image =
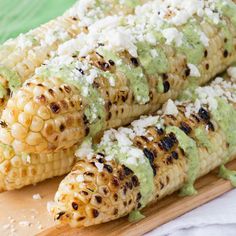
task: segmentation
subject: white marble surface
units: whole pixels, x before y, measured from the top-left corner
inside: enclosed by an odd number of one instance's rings
[[[168,223],[156,229],[145,235],[146,236],[212,236],[236,236],[236,189],[235,189],[208,203]]]

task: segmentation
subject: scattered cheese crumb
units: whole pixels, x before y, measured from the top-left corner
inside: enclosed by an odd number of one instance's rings
[[[76,181],[79,182],[83,182],[84,180],[84,179],[83,175],[79,175],[76,177]]]
[[[28,221],[21,221],[20,220],[19,225],[25,227],[30,227],[32,224]]]
[[[232,79],[235,80],[236,80],[236,67],[229,67],[227,71],[228,75],[231,76]]]
[[[44,228],[43,227],[40,223],[38,226],[38,230],[39,228],[40,230]]]
[[[164,115],[174,115],[174,116],[178,115],[178,111],[177,107],[174,102],[173,102],[170,98],[164,106]]]
[[[104,165],[102,163],[96,162],[95,163],[96,168],[97,166],[98,172],[102,172],[103,170]]]
[[[209,45],[209,39],[204,32],[200,31],[199,30],[198,34],[199,32],[200,40],[205,47],[208,47]]]
[[[75,152],[76,157],[80,158],[84,158],[85,157],[89,159],[91,159],[93,155],[92,143],[91,139],[86,139],[80,146],[78,150],[77,148],[76,154]]]
[[[163,35],[166,39],[166,44],[170,45],[173,42],[175,42],[176,46],[180,46],[182,43],[183,34],[177,30],[177,29],[173,27],[174,28],[169,28],[162,30],[162,33]]]
[[[43,198],[41,196],[38,192],[37,194],[35,194],[31,197],[35,200],[39,200]]]
[[[187,63],[189,70],[190,68],[190,76],[195,77],[200,77],[201,75],[197,67],[193,64],[188,63],[188,65]]]

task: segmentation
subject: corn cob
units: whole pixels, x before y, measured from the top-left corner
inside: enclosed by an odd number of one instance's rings
[[[106,131],[100,143],[93,147],[88,148],[88,143],[83,143],[77,152],[78,160],[71,172],[61,183],[55,197],[55,201],[48,206],[56,221],[62,223],[68,223],[72,226],[76,227],[93,225],[113,220],[133,212],[131,215],[151,203],[182,188],[180,193],[184,195],[195,194],[194,182],[197,178],[206,174],[218,166],[224,164],[235,157],[236,151],[236,82],[226,81],[218,77],[211,85],[196,90],[195,102],[186,101],[173,103],[170,99],[165,107],[155,116],[144,117],[132,123],[131,127]],[[228,171],[222,176],[231,179],[232,173]],[[225,171],[223,165],[220,171]]]
[[[17,189],[21,188],[26,185],[35,184],[46,179],[51,178],[55,176],[60,176],[69,172],[74,164],[75,162],[75,155],[74,155],[76,148],[75,146],[69,149],[60,151],[55,153],[45,154],[24,154],[26,153],[16,154],[10,146],[4,145],[0,145],[0,153],[1,157],[0,162],[0,192],[4,191]]]
[[[135,5],[129,5],[126,0],[119,4],[115,1],[109,0],[101,0],[97,1],[91,0],[80,0],[69,10],[62,16],[43,25],[25,34],[22,34],[15,39],[10,39],[0,46],[0,105],[0,112],[4,107],[5,103],[8,99],[11,92],[13,92],[20,87],[22,83],[32,75],[37,67],[41,65],[45,60],[52,57],[60,44],[68,40],[76,37],[79,33],[87,31],[87,27],[94,21],[112,13],[128,14],[133,12]],[[144,3],[148,0],[141,0],[140,4]]]
[[[28,78],[34,71],[34,69],[42,63],[44,59],[53,56],[52,51],[57,50],[58,45],[64,41],[74,37],[81,31],[86,31],[86,27],[98,18],[102,18],[104,14],[110,14],[109,9],[124,14],[132,13],[135,5],[130,5],[125,1],[119,5],[116,1],[102,0],[98,2],[90,1],[80,1],[61,17],[42,26],[24,35],[20,35],[17,39],[7,41],[0,49],[0,54],[1,66],[0,71],[1,77],[1,84],[0,88],[3,95],[7,95],[0,101],[3,109],[4,103],[12,91],[20,86],[22,82]],[[33,184],[54,176],[62,175],[69,172],[74,162],[74,157],[75,146],[48,154],[38,154],[16,153],[11,146],[1,144],[0,151],[1,158],[0,161],[0,191],[11,190],[20,188],[26,185]],[[143,0],[138,3],[142,4],[147,0]],[[102,10],[103,3],[107,8]],[[101,7],[96,5],[101,3]],[[9,87],[11,91],[6,91]],[[5,125],[3,121],[2,125]]]
[[[27,81],[9,101],[0,119],[7,124],[0,129],[0,140],[7,145],[12,145],[16,152],[28,152],[33,153],[57,151],[63,148],[68,148],[76,143],[80,143],[87,134],[93,137],[100,132],[109,128],[127,124],[142,114],[152,113],[169,98],[175,98],[192,80],[196,84],[201,85],[235,61],[236,39],[235,23],[229,13],[211,1],[205,1],[201,2],[193,0],[187,2],[177,9],[172,1],[161,1],[157,0],[146,4],[136,9],[136,14],[125,17],[111,16],[103,19],[90,26],[87,34],[80,34],[77,39],[69,41],[59,47],[58,56],[41,67],[31,79]],[[189,8],[189,4],[194,6],[189,11],[187,17],[181,18]],[[235,11],[235,6],[232,2],[224,1],[225,5],[229,4]]]

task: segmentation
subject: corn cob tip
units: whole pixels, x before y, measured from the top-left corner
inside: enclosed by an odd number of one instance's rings
[[[0,192],[11,190],[18,189],[31,184],[35,184],[49,178],[66,174],[70,171],[75,162],[75,157],[74,153],[76,149],[76,146],[71,147],[70,149],[64,150],[63,149],[58,152],[53,152],[49,154],[29,154],[25,153],[17,154],[11,146],[0,144],[0,157],[1,155],[0,164]]]

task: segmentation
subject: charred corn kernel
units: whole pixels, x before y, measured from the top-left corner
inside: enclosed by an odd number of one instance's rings
[[[61,183],[55,197],[55,202],[48,206],[56,221],[76,227],[93,225],[113,220],[128,214],[132,212],[131,219],[141,215],[137,212],[149,204],[179,189],[182,195],[196,194],[194,183],[196,179],[217,167],[235,158],[236,150],[236,86],[235,81],[225,81],[221,78],[217,78],[211,85],[197,88],[192,97],[193,101],[169,101],[162,111],[158,111],[158,116],[147,116],[135,121],[128,127],[110,130],[106,131],[99,144],[92,147],[88,140],[83,143],[76,153],[79,159],[70,173]],[[229,171],[222,166],[220,173],[223,177],[234,181],[235,172]]]
[[[156,0],[137,8],[136,14],[125,17],[113,16],[106,17],[89,26],[88,34],[80,34],[77,39],[70,40],[59,47],[58,56],[53,59],[46,65],[38,69],[34,77],[27,81],[24,85],[9,101],[15,107],[7,106],[1,118],[9,126],[2,128],[10,133],[14,123],[19,121],[19,114],[25,113],[30,116],[32,121],[38,114],[44,121],[43,127],[39,132],[41,136],[40,142],[47,142],[48,146],[43,151],[45,153],[79,143],[89,134],[93,137],[105,129],[127,124],[142,114],[154,113],[168,98],[175,98],[184,88],[202,84],[208,81],[214,76],[235,61],[236,39],[235,23],[229,13],[223,10],[222,6],[211,1],[205,1],[194,9],[188,17],[182,21],[178,20],[187,9],[184,5],[180,8],[173,7],[175,13],[167,18],[165,14],[169,11],[168,2]],[[27,143],[25,138],[12,138],[13,143],[15,139],[25,147],[24,151],[37,153],[37,144],[33,145]],[[17,106],[17,101],[24,91],[31,97],[29,101],[23,108]],[[235,9],[235,5],[229,1],[221,1],[225,4]],[[8,114],[13,114],[13,118],[8,122]],[[211,16],[207,13],[210,8]],[[201,16],[197,9],[201,9]],[[157,15],[158,10],[163,13]],[[40,95],[36,87],[40,88]],[[191,1],[193,5],[198,3]],[[30,132],[30,125],[27,131]]]
[[[79,33],[87,31],[87,27],[97,20],[102,18],[107,15],[118,13],[126,14],[133,13],[134,9],[138,4],[131,5],[124,1],[121,3],[117,3],[116,1],[104,0],[95,1],[91,0],[87,1],[83,0],[78,2],[62,16],[55,19],[25,34],[22,34],[15,39],[10,39],[0,46],[0,59],[1,63],[0,68],[0,93],[1,101],[0,112],[4,107],[5,103],[8,99],[11,92],[19,88],[23,82],[33,74],[36,68],[42,64],[46,60],[54,56],[55,52],[60,44],[68,40],[76,37]],[[141,0],[139,4],[143,4],[149,0]]]
[[[21,188],[26,185],[35,184],[46,179],[62,175],[68,173],[71,169],[75,161],[75,156],[74,154],[76,147],[72,147],[67,150],[61,150],[58,152],[53,152],[49,154],[16,154],[12,148],[12,147],[5,145],[1,145],[0,148],[1,157],[0,162],[0,192],[8,190],[12,190]]]

